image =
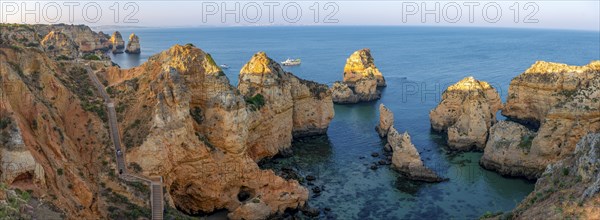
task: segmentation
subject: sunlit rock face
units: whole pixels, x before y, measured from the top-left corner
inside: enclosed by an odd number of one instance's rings
[[[129,36],[129,38],[125,52],[129,54],[140,54],[141,52],[140,41],[138,36],[133,33]]]
[[[329,123],[333,117],[333,103],[331,99],[331,94],[326,85],[300,79],[292,74],[284,71],[279,64],[271,59],[263,52],[259,52],[242,68],[240,72],[238,89],[249,105],[249,136],[247,144],[251,157],[258,159],[274,155],[281,151],[289,148],[294,137],[306,136],[326,133]]]
[[[451,86],[443,93],[442,100],[435,109],[430,111],[430,121],[433,130],[440,132],[447,132],[448,136],[448,144],[450,148],[458,150],[468,150],[472,149],[481,150],[485,147],[489,129],[496,120],[496,112],[503,106],[497,91],[486,82],[477,80],[472,77],[467,77]]]
[[[587,87],[592,79],[597,77],[600,71],[600,61],[595,61],[583,66],[570,66],[565,64],[540,61],[538,61],[523,73],[513,79],[510,84],[506,105],[502,111],[502,115],[538,126],[543,122],[549,111],[557,105],[568,100],[577,90]]]
[[[536,183],[534,191],[529,194],[511,213],[515,219],[532,219],[536,218],[549,219],[560,219],[570,216],[581,219],[600,219],[600,208],[598,204],[600,201],[600,133],[591,133],[583,136],[576,146],[573,154],[555,163],[548,166]]]
[[[78,56],[78,52],[77,48],[78,46],[70,37],[63,33],[59,31],[51,31],[42,39],[41,44],[46,53],[55,57],[60,57],[63,59],[73,59]]]
[[[366,77],[373,76],[375,77],[377,82],[377,86],[386,86],[385,80],[382,74],[376,66],[375,66],[373,57],[371,55],[370,49],[366,48],[354,52],[347,60],[346,64],[344,68],[344,75],[343,82],[351,85],[354,84],[361,79]]]
[[[348,59],[344,68],[343,81],[334,83],[331,89],[334,103],[349,104],[376,100],[380,98],[380,92],[377,87],[386,86],[385,79],[375,65],[369,49],[362,49],[353,53]]]
[[[123,51],[125,48],[125,43],[120,32],[118,31],[117,31],[113,33],[109,41],[110,41],[111,47],[112,52],[116,54],[117,53],[123,53]]]

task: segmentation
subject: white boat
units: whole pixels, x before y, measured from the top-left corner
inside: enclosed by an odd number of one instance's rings
[[[299,65],[301,64],[301,60],[299,59],[292,59],[288,58],[287,60],[282,62],[282,65],[287,66],[292,66]]]
[[[222,64],[219,66],[223,69],[229,69],[229,66],[226,64]]]

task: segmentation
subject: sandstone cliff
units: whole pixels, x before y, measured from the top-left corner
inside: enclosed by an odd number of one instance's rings
[[[249,112],[249,135],[247,145],[250,156],[256,159],[275,155],[280,151],[289,148],[293,137],[297,137],[325,133],[333,116],[333,104],[327,86],[299,79],[292,74],[284,71],[279,64],[271,59],[263,52],[256,53],[252,58],[240,71],[238,88],[251,108]]]
[[[125,43],[120,32],[118,31],[117,31],[113,33],[109,41],[110,43],[110,47],[112,51],[112,53],[123,53],[123,49],[125,48]]]
[[[380,91],[377,89],[386,85],[384,77],[379,70],[375,67],[374,60],[371,55],[369,49],[363,49],[353,53],[347,60],[347,62],[344,68],[344,74],[343,82],[334,82],[332,89],[331,87],[333,100],[336,103],[345,104],[376,100],[380,98]]]
[[[240,70],[239,90],[229,84],[229,80],[208,54],[190,45],[182,46],[176,45],[168,50],[153,56],[144,65],[128,70],[107,69],[105,74],[112,95],[118,100],[117,109],[121,108],[119,115],[123,136],[126,143],[128,160],[140,165],[143,174],[148,176],[157,175],[163,176],[169,200],[175,207],[188,213],[207,213],[222,209],[230,210],[229,217],[235,219],[254,217],[262,218],[304,205],[309,192],[295,181],[287,181],[275,175],[273,171],[259,169],[255,160],[276,154],[289,146],[293,137],[325,133],[333,114],[331,96],[326,86],[300,79],[287,72],[263,53],[258,53]]]
[[[515,176],[534,176],[538,169],[532,169],[531,156],[535,157],[536,155],[530,155],[531,151],[531,144],[536,134],[536,133],[532,131],[524,126],[514,122],[508,121],[501,121],[491,127],[489,136],[480,164],[487,169],[494,170],[504,175]]]
[[[141,49],[140,44],[139,37],[133,33],[129,36],[129,38],[125,52],[129,54],[139,54],[141,53]]]
[[[536,183],[534,191],[520,203],[516,209],[505,215],[517,219],[531,219],[535,218],[544,219],[600,219],[600,193],[600,134],[596,133],[592,133],[583,137],[576,145],[575,153],[556,163],[548,166],[543,174]]]
[[[485,146],[489,129],[496,120],[496,113],[503,106],[497,91],[486,82],[477,80],[472,77],[468,77],[451,86],[443,93],[442,100],[436,108],[430,111],[430,121],[433,130],[440,132],[447,132],[448,136],[448,144],[450,148],[458,150],[468,150],[473,149],[482,150]]]
[[[500,157],[493,163],[487,163],[492,167],[501,167],[502,173],[530,178],[536,178],[540,176],[548,164],[552,164],[573,154],[577,142],[588,132],[600,132],[600,61],[595,61],[585,66],[568,66],[561,64],[538,62],[524,73],[514,79],[511,83],[508,102],[503,114],[513,115],[520,121],[541,123],[537,135],[527,142],[528,154],[524,156],[517,150],[509,151],[510,155]],[[518,157],[521,161],[513,161]]]
[[[101,32],[97,33],[91,30],[88,26],[82,25],[67,25],[63,24],[51,25],[43,25],[34,25],[28,26],[33,28],[40,36],[45,36],[51,32],[54,31],[60,32],[70,37],[72,41],[78,45],[78,50],[82,53],[91,53],[97,51],[106,51],[110,48],[110,43],[107,35]]]
[[[584,66],[569,66],[565,64],[538,61],[523,73],[513,79],[510,84],[506,106],[503,109],[502,114],[508,117],[530,123],[539,126],[544,120],[548,112],[558,104],[565,101],[578,90],[583,87],[587,87],[591,79],[596,77],[600,71],[600,61],[596,61]]]
[[[60,57],[63,59],[73,59],[78,56],[78,52],[77,45],[70,37],[63,33],[59,31],[51,31],[42,39],[41,44],[48,54],[56,57]]]

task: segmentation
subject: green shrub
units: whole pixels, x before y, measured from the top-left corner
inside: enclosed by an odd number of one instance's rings
[[[562,170],[562,174],[565,176],[569,175],[569,169],[567,167],[563,167]]]
[[[264,96],[263,96],[260,94],[256,94],[255,96],[248,98],[245,99],[245,100],[247,104],[250,108],[252,111],[258,110],[263,107],[265,103]]]
[[[62,168],[58,168],[57,171],[57,173],[59,176],[63,175],[63,169]]]
[[[531,147],[534,136],[532,135],[526,135],[522,137],[520,143],[519,142],[519,147],[525,150],[529,151]]]
[[[88,60],[101,60],[101,58],[94,54],[87,54],[83,56],[83,59]]]
[[[193,107],[195,108],[190,109],[190,114],[195,121],[199,124],[201,124],[203,120],[202,110],[198,107]]]

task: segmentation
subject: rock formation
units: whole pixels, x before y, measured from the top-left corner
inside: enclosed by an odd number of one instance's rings
[[[48,54],[65,59],[75,59],[78,55],[77,44],[73,41],[72,41],[70,37],[63,33],[59,31],[51,31],[42,39],[41,44]]]
[[[488,134],[488,130],[496,120],[496,112],[503,106],[497,91],[486,82],[477,80],[472,77],[468,77],[451,86],[443,93],[442,100],[438,106],[430,112],[430,121],[433,130],[440,132],[447,132],[448,136],[448,144],[450,148],[457,150],[469,150],[473,148],[480,150],[484,148]]]
[[[440,182],[445,180],[437,175],[435,172],[425,166],[422,161],[420,155],[414,145],[412,144],[411,139],[408,133],[399,134],[393,125],[389,130],[387,137],[389,148],[391,148],[393,153],[392,158],[392,167],[408,178],[414,180],[428,182]]]
[[[502,113],[506,115],[515,116],[517,120],[536,124],[541,123],[536,135],[531,139],[527,139],[527,155],[519,149],[514,149],[507,151],[505,156],[500,156],[497,151],[491,151],[489,156],[483,165],[492,169],[498,169],[502,173],[515,176],[522,176],[533,179],[539,177],[547,166],[573,154],[577,141],[586,134],[590,132],[600,132],[600,61],[595,61],[585,66],[568,66],[561,64],[538,62],[524,73],[514,79],[511,84],[507,106]],[[506,139],[517,141],[516,137],[502,137]],[[494,138],[495,134],[489,137]]]
[[[386,137],[389,130],[392,125],[393,127],[394,121],[394,116],[392,112],[387,107],[382,104],[380,104],[379,109],[380,116],[379,117],[379,123],[376,127],[376,130],[381,138]]]
[[[141,53],[141,49],[139,39],[139,37],[133,33],[129,36],[129,40],[126,47],[125,52],[129,54],[139,54]]]
[[[112,53],[116,53],[115,54],[119,53],[123,53],[123,49],[125,48],[125,43],[120,32],[118,31],[117,31],[113,33],[109,41],[111,45],[111,47]]]
[[[530,164],[531,145],[536,133],[532,131],[524,126],[514,122],[508,121],[500,121],[491,127],[489,136],[480,164],[487,169],[494,170],[504,175],[515,176],[533,176],[538,170],[530,168],[535,166]]]
[[[97,51],[106,51],[110,48],[110,43],[107,35],[101,32],[97,33],[91,30],[88,26],[82,25],[67,25],[63,24],[51,25],[41,25],[31,25],[30,27],[34,29],[39,35],[44,36],[48,35],[50,32],[54,31],[62,33],[70,37],[78,46],[78,51],[82,53],[91,53]]]
[[[380,104],[380,122],[376,129],[380,137],[387,137],[387,143],[385,148],[392,151],[392,167],[406,177],[413,180],[428,182],[440,182],[446,180],[440,177],[424,165],[416,148],[412,143],[409,134],[406,132],[402,135],[394,128],[393,123],[394,123],[393,114],[389,109],[382,104]]]
[[[263,52],[259,52],[240,70],[238,89],[252,109],[249,113],[249,135],[247,145],[250,156],[256,159],[274,155],[290,147],[292,138],[297,137],[325,133],[333,116],[333,104],[327,86],[300,79],[290,73],[284,71],[279,64],[271,59]]]
[[[562,160],[554,164],[548,166],[536,183],[535,190],[520,203],[516,209],[509,214],[514,219],[531,219],[535,218],[546,219],[562,219],[566,218],[585,219],[600,219],[600,208],[598,204],[600,201],[600,133],[593,133],[584,136],[576,145],[574,153]]]
[[[353,53],[347,60],[346,66],[344,68],[344,75],[343,82],[334,82],[332,89],[332,95],[334,103],[344,104],[355,103],[359,102],[376,100],[380,98],[380,92],[378,88],[386,85],[384,77],[379,70],[375,67],[374,62],[369,49],[363,49]]]
[[[600,61],[596,61],[584,66],[571,66],[564,64],[538,61],[523,73],[516,77],[511,81],[508,93],[507,102],[501,113],[505,116],[539,126],[544,120],[548,112],[559,103],[564,102],[578,90],[583,87],[587,87],[591,79],[596,77],[600,71]]]
[[[370,49],[366,48],[354,52],[347,60],[346,64],[344,68],[344,75],[343,82],[350,85],[354,84],[363,78],[371,76],[375,77],[377,81],[377,86],[386,86],[385,80],[382,74],[375,65],[373,57],[371,56]]]
[[[163,175],[169,198],[175,207],[188,213],[208,213],[222,209],[230,210],[229,217],[235,219],[255,217],[262,218],[302,206],[308,198],[308,191],[295,181],[287,181],[277,176],[270,170],[260,170],[255,161],[265,157],[272,156],[290,147],[293,137],[325,133],[333,115],[333,106],[327,86],[300,79],[285,71],[264,53],[258,53],[241,69],[238,88],[231,86],[228,79],[209,54],[190,45],[183,46],[177,45],[168,50],[153,56],[142,66],[126,70],[108,69],[103,75],[117,74],[116,78],[107,75],[107,80],[120,105],[127,105],[119,117],[127,120],[120,122],[128,151],[127,158],[141,166],[145,175]]]

